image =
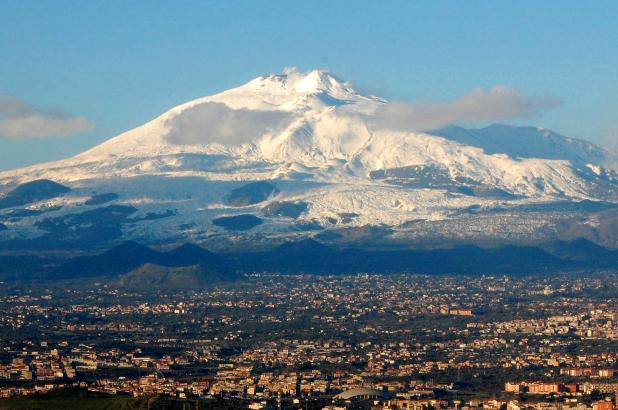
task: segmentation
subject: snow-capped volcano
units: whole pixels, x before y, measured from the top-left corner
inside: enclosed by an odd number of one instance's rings
[[[324,71],[313,71],[305,76],[295,72],[284,75],[273,75],[257,78],[242,86],[211,96],[197,99],[176,107],[143,126],[122,134],[79,156],[79,158],[90,158],[115,154],[125,154],[148,155],[157,149],[169,152],[211,152],[224,149],[238,152],[239,146],[249,150],[248,144],[267,152],[283,138],[292,139],[292,134],[304,125],[311,123],[338,106],[353,105],[352,109],[343,109],[342,112],[372,112],[382,101],[374,97],[364,97],[355,92],[350,85],[339,81]]]
[[[26,216],[9,218],[16,207],[6,207],[1,238],[34,238],[50,231],[49,223],[84,211],[112,205],[132,207],[130,222],[118,224],[123,238],[147,237],[155,241],[186,235],[200,242],[229,231],[268,235],[316,234],[332,228],[379,226],[402,232],[417,221],[443,221],[485,210],[516,209],[533,204],[576,201],[618,202],[614,173],[601,167],[606,155],[604,150],[589,143],[531,127],[492,126],[477,131],[451,127],[429,133],[386,126],[375,119],[389,102],[381,98],[362,94],[324,70],[305,73],[290,71],[284,74],[259,77],[239,87],[182,104],[143,125],[119,135],[73,158],[0,173],[0,185],[8,192],[17,185],[36,180],[50,180],[73,189],[70,193],[18,205],[31,211]],[[522,235],[532,235],[537,228],[523,222]],[[493,219],[491,229],[501,230],[500,224],[514,225],[503,218],[501,223]],[[107,201],[87,201],[101,194],[108,194]],[[233,218],[241,216],[246,223],[238,229]],[[238,188],[243,201],[229,200]],[[243,187],[255,181],[267,181],[249,186],[244,194]],[[536,224],[548,229],[548,220]]]

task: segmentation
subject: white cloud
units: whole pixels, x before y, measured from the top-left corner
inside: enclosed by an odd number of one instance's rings
[[[225,145],[235,145],[254,141],[268,132],[274,132],[282,130],[289,122],[291,117],[288,113],[280,111],[251,110],[245,109],[233,109],[222,103],[208,102],[190,108],[171,119],[167,124],[171,129],[167,137],[170,142],[181,145],[204,144],[215,142]]]
[[[452,102],[432,102],[418,101],[412,102],[396,101],[388,103],[377,110],[372,121],[374,126],[379,128],[403,131],[426,131],[457,123],[492,122],[524,117],[540,113],[542,111],[559,106],[562,101],[552,98],[536,98],[526,96],[514,88],[507,86],[495,86],[488,91],[478,88]]]
[[[14,98],[6,97],[0,97],[0,138],[17,140],[38,139],[72,135],[91,130],[93,129],[93,125],[85,118],[77,116],[73,116],[60,110],[45,108],[35,107]]]

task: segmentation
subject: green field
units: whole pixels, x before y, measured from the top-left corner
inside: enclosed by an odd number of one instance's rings
[[[79,389],[67,389],[63,390],[53,391],[43,395],[24,396],[0,400],[0,410],[124,410],[165,410],[186,409],[198,409],[213,408],[212,404],[204,402],[198,403],[194,401],[184,401],[163,397],[148,397],[135,398],[128,396],[110,396],[92,393]]]

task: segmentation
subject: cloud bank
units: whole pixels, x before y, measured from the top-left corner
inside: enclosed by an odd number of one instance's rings
[[[452,102],[432,102],[418,101],[414,102],[396,101],[388,103],[378,109],[372,119],[373,125],[378,128],[400,131],[427,131],[458,123],[492,122],[525,117],[541,113],[541,112],[561,105],[561,101],[553,98],[538,98],[526,96],[514,88],[507,86],[495,86],[488,91],[478,88]]]
[[[207,102],[188,109],[171,119],[167,124],[171,128],[167,138],[171,143],[182,145],[204,144],[216,142],[225,145],[236,145],[253,141],[267,133],[281,131],[291,120],[290,114],[280,111],[273,111],[238,109],[233,109],[222,103]]]
[[[17,140],[40,139],[55,137],[66,136],[92,130],[93,126],[87,119],[77,116],[73,116],[60,110],[45,108],[35,107],[14,98],[6,97],[0,97],[0,138]]]
[[[560,99],[531,97],[510,86],[496,86],[488,90],[477,88],[453,101],[439,102],[415,101],[395,101],[382,104],[373,114],[360,114],[348,111],[337,111],[337,115],[343,120],[350,119],[359,119],[373,129],[409,132],[429,131],[453,124],[465,124],[495,122],[536,115],[561,104]],[[206,102],[187,109],[167,122],[169,129],[167,140],[171,143],[181,145],[190,145],[216,143],[231,146],[255,141],[266,134],[281,132],[290,124],[295,114],[276,110],[264,110],[234,109],[223,103],[213,102]],[[293,69],[286,69],[286,75],[300,75]]]

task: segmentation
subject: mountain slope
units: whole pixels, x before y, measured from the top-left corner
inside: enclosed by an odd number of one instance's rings
[[[144,265],[156,266],[159,273],[163,272],[164,268],[184,268],[191,267],[191,272],[208,272],[222,276],[233,276],[226,261],[219,256],[198,246],[190,244],[184,244],[172,250],[165,252],[158,252],[146,246],[133,242],[124,242],[100,254],[79,256],[68,260],[56,267],[52,272],[51,276],[57,278],[112,276],[125,275],[138,269],[138,273],[129,277],[135,278]]]
[[[454,126],[438,130],[431,133],[463,144],[480,148],[487,154],[506,154],[512,158],[538,158],[554,160],[566,160],[578,166],[584,166],[588,164],[603,164],[609,155],[607,151],[588,142],[566,137],[549,130],[533,127],[515,127],[498,124],[494,124],[480,129],[470,130]]]
[[[389,103],[382,98],[359,94],[352,86],[323,71],[295,72],[259,77],[242,86],[182,104],[147,123],[70,159],[0,173],[0,187],[7,210],[0,210],[0,221],[6,228],[0,234],[0,243],[30,248],[37,242],[60,247],[68,240],[95,248],[133,239],[160,245],[190,241],[221,250],[270,247],[291,239],[318,236],[340,243],[360,237],[349,231],[379,232],[376,242],[403,245],[431,244],[440,241],[521,243],[557,239],[560,223],[575,217],[577,211],[565,212],[549,205],[563,203],[582,204],[591,202],[618,203],[617,175],[601,167],[607,153],[594,145],[537,128],[496,125],[474,131],[453,127],[432,132],[392,131],[374,122],[375,112]],[[42,179],[65,185],[70,192],[19,203],[12,202],[10,191]],[[122,218],[111,218],[107,224],[95,223],[90,216],[117,207],[128,210]],[[299,204],[291,215],[276,211],[282,204]],[[530,205],[547,205],[552,211],[525,210]],[[238,218],[248,222],[236,230]],[[104,227],[106,235],[97,236]],[[364,243],[372,241],[364,234]]]
[[[115,281],[115,285],[122,289],[138,291],[150,291],[154,290],[165,291],[180,291],[200,289],[213,284],[223,281],[228,281],[232,279],[231,277],[219,274],[219,272],[209,272],[199,265],[195,265],[176,267],[170,267],[151,264],[147,263],[121,276]]]

